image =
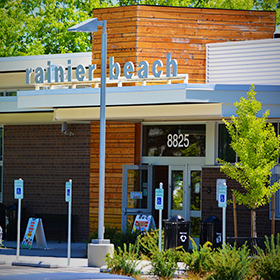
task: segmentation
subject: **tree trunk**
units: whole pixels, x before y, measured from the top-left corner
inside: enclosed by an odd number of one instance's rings
[[[257,238],[256,223],[256,212],[255,210],[251,210],[251,237],[253,238]]]

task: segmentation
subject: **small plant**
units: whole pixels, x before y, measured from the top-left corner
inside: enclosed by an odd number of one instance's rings
[[[265,240],[265,246],[266,250],[262,250],[261,248],[257,247],[255,247],[256,250],[258,255],[256,259],[255,268],[256,274],[261,277],[261,279],[267,280],[271,280],[280,279],[280,236],[278,232],[277,237],[276,246],[275,244],[274,237],[272,234],[271,236],[270,242],[268,237],[266,235]]]
[[[193,274],[191,275],[197,274],[202,277],[203,276],[208,272],[212,269],[211,268],[209,264],[210,259],[213,253],[212,252],[211,245],[213,245],[209,242],[207,242],[202,246],[200,246],[200,250],[198,250],[198,248],[194,240],[190,237],[190,239],[192,243],[193,248],[192,253],[187,252],[183,252],[181,258],[181,260],[185,263],[187,271],[188,271],[188,275]]]
[[[246,244],[239,248],[237,250],[235,245],[232,249],[229,245],[226,245],[221,248],[217,249],[210,258],[210,264],[214,273],[205,279],[218,280],[242,280],[250,277],[250,274],[254,260],[249,256],[250,251]]]
[[[141,253],[149,257],[153,254],[159,250],[158,244],[159,238],[159,230],[153,230],[155,231],[146,232],[138,235],[137,239],[137,243],[138,241],[140,246],[139,248]],[[162,234],[162,240],[161,245],[162,243],[162,248],[161,248],[163,251],[164,237]]]
[[[150,259],[152,267],[150,274],[157,276],[162,279],[169,279],[173,277],[177,269],[178,271],[178,265],[177,263],[180,257],[180,252],[172,248],[171,248],[164,251],[155,250],[153,254],[151,255]]]
[[[127,251],[127,246],[124,242],[123,247],[123,251],[119,246],[117,251],[116,249],[113,256],[109,256],[111,255],[107,253],[105,261],[111,273],[116,274],[130,276],[137,276],[141,274],[141,270],[136,270],[137,264],[138,266],[139,254],[139,245],[137,242],[135,245],[131,244],[128,245],[128,249]]]

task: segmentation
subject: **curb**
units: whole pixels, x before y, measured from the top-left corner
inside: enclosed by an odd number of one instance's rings
[[[49,268],[58,268],[58,265],[53,265],[49,263],[41,262],[32,262],[28,261],[30,262],[22,261],[14,261],[13,263],[12,261],[12,266],[25,266],[32,267]]]

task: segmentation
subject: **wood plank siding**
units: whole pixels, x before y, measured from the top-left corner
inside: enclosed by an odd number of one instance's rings
[[[139,149],[140,145],[139,132],[140,125],[132,123],[106,123],[106,147],[105,170],[105,225],[110,224],[111,227],[121,227],[122,191],[122,168],[123,164],[138,164],[135,149]],[[99,123],[91,123],[91,144],[90,167],[90,232],[98,229],[98,209],[99,187]]]
[[[150,74],[152,74],[152,65],[155,60],[161,59],[164,65],[163,70],[165,75],[166,53],[172,53],[172,59],[178,60],[178,74],[189,74],[189,83],[205,83],[206,75],[206,44],[220,42],[273,38],[275,27],[275,12],[246,11],[236,10],[207,9],[176,7],[145,6],[133,6],[97,9],[93,10],[93,16],[101,20],[107,20],[107,78],[109,71],[109,57],[114,57],[114,61],[119,63],[121,67],[121,76],[123,76],[123,66],[128,60],[134,63],[137,71],[139,62],[145,60],[149,62],[150,68]],[[106,132],[105,188],[105,225],[121,227],[122,195],[122,164],[140,164],[140,124],[128,123],[107,123]],[[98,228],[98,187],[99,165],[99,123],[91,123],[91,158],[90,191],[90,232]],[[97,65],[94,77],[100,77],[101,54],[101,38],[102,28],[97,32],[93,33],[93,64]]]
[[[178,63],[178,73],[183,74],[189,74],[189,83],[205,83],[206,43],[273,38],[273,33],[275,30],[275,12],[257,11],[230,10],[175,7],[145,6],[134,6],[98,9],[93,10],[93,17],[96,17],[100,20],[107,20],[108,52],[108,57],[114,57],[116,62],[120,63],[122,69],[126,61],[131,61],[137,66],[141,60],[147,60],[151,67],[153,62],[158,59],[162,60],[164,65],[163,69],[165,74],[165,68],[166,53],[172,53],[172,58],[177,59]],[[99,32],[93,34],[93,62],[100,66],[101,35],[101,28]],[[100,70],[100,67],[96,71],[97,77]]]

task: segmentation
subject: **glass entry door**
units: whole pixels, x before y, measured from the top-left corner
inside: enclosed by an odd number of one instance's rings
[[[183,166],[169,166],[169,196],[168,194],[169,199],[168,203],[169,207],[168,208],[168,217],[170,217],[174,215],[181,215],[185,220],[189,220],[189,216],[187,216],[189,211],[187,211],[187,207],[189,204],[187,201],[188,197],[187,190],[187,165]]]
[[[198,167],[187,165],[184,166],[169,166],[169,177],[168,212],[168,218],[174,215],[180,215],[186,220],[191,222],[190,231],[190,235],[198,245],[199,243],[199,237],[201,214],[201,167]],[[192,248],[192,244],[190,242],[189,246]]]
[[[201,209],[201,167],[190,167],[189,170],[189,183],[190,189],[189,187],[190,195],[190,211],[191,231],[191,235],[198,246],[199,242],[200,231]]]
[[[123,178],[122,201],[122,228],[125,232],[128,228],[132,228],[134,220],[137,215],[152,215],[152,177],[153,165],[123,165]]]

